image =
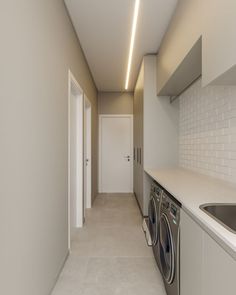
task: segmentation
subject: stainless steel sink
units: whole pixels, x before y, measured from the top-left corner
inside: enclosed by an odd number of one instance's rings
[[[200,206],[200,209],[213,218],[222,225],[230,231],[236,234],[236,204],[227,204],[218,203],[214,204],[204,204]]]

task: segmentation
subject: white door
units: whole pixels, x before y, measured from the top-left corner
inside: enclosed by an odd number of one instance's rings
[[[132,154],[133,146],[133,119],[132,115],[119,115],[113,116],[105,115],[101,115],[100,118],[100,192],[109,193],[117,193],[115,192],[124,193],[133,192],[133,158]]]

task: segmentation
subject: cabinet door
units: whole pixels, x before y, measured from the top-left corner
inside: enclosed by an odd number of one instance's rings
[[[143,97],[144,75],[144,65],[142,64],[140,71],[135,88],[134,95],[134,145],[136,148],[136,159],[134,165],[134,190],[140,206],[143,211]]]
[[[235,281],[236,275],[236,261],[220,246],[206,233],[204,233],[204,241],[203,272],[203,295],[231,295],[236,293]]]
[[[137,162],[136,164],[137,150],[135,145],[134,150],[134,154],[133,169],[133,187],[135,195],[137,195]]]
[[[212,1],[208,0],[204,2],[204,7],[202,17],[204,26],[203,27],[203,47],[202,51],[203,53],[202,57],[203,71],[202,81],[204,87],[209,84],[228,85],[236,84],[236,33],[235,29],[236,25],[236,19],[235,15],[236,7],[236,0],[216,0]],[[214,3],[214,9],[213,6],[213,1]]]
[[[180,241],[180,295],[202,295],[202,266],[203,244],[203,231],[198,224],[196,224],[182,209],[181,213]],[[212,295],[215,293],[210,293],[207,295]]]
[[[205,4],[205,1],[193,0],[179,0],[172,18],[167,31],[162,41],[161,46],[158,53],[157,64],[157,93],[159,94],[162,92],[162,95],[168,95],[167,91],[163,92],[162,91],[165,87],[170,79],[173,78],[173,75],[176,71],[187,55],[193,47],[202,34],[202,8]],[[182,84],[181,77],[187,77],[183,74],[186,69],[183,68],[180,77],[175,81]],[[209,2],[212,4],[212,0],[206,0]],[[194,69],[189,69],[194,71]]]
[[[137,177],[138,162],[137,164],[138,156],[138,142],[137,135],[138,137],[137,118],[137,100],[135,96],[134,95],[133,116],[133,137],[134,153],[133,170],[133,180],[134,192],[137,198],[137,185],[138,183],[137,178],[138,176]]]

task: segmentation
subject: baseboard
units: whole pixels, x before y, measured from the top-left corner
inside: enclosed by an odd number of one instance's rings
[[[58,281],[60,275],[63,269],[68,258],[70,254],[70,251],[68,250],[66,255],[62,262],[61,267],[60,266],[59,271],[55,278],[54,283],[48,295],[51,295],[53,290],[55,287]]]
[[[139,210],[141,214],[141,215],[143,218],[147,218],[149,216],[143,215],[143,213],[139,203],[136,195],[134,191],[133,195],[134,194],[137,204],[139,208]]]

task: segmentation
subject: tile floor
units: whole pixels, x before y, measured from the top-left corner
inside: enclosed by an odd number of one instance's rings
[[[85,227],[76,231],[72,241],[72,251],[69,257],[54,289],[52,295],[139,295],[166,295],[160,273],[155,264],[151,248],[147,246],[141,227],[142,221],[136,201],[133,195],[121,194],[101,194],[97,198],[92,209],[87,210]]]

